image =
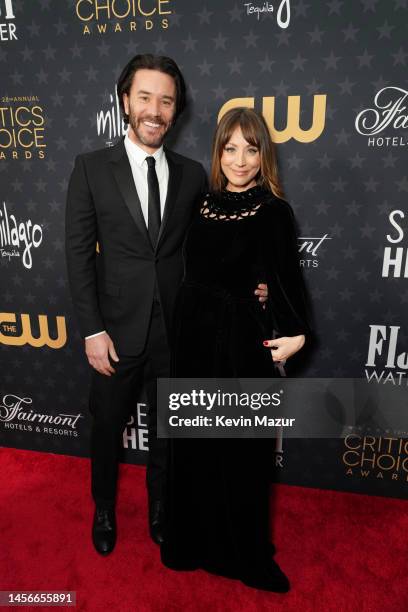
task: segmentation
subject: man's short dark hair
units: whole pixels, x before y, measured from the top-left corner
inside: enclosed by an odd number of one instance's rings
[[[129,94],[135,72],[140,69],[145,69],[156,70],[167,74],[173,78],[176,86],[176,109],[174,119],[174,123],[185,108],[186,104],[186,85],[182,74],[175,61],[168,57],[149,54],[140,54],[133,57],[124,68],[118,80],[117,87],[117,93],[121,110],[125,124],[129,124],[129,116],[125,111],[123,100],[123,94]]]

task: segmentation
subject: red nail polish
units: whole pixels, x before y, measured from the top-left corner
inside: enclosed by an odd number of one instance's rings
[[[263,341],[263,345],[266,346],[268,346],[268,341]]]

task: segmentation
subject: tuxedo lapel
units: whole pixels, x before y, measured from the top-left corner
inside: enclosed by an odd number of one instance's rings
[[[159,233],[156,249],[158,249],[167,231],[170,218],[175,206],[181,182],[183,168],[181,164],[177,163],[173,158],[171,153],[172,152],[165,148],[165,153],[169,170],[169,179],[164,211]]]
[[[113,147],[110,160],[114,176],[119,190],[132,217],[141,233],[142,233],[148,244],[152,249],[138,194],[137,193],[131,168],[124,144],[123,140]]]

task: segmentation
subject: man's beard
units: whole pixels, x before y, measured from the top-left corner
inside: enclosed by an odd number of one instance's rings
[[[172,124],[172,122],[166,123],[160,116],[158,117],[146,115],[138,118],[130,108],[129,119],[129,123],[133,131],[143,145],[153,148],[159,148],[162,144],[165,136]],[[156,124],[160,124],[160,126],[164,127],[164,131],[160,131],[156,136],[145,136],[140,128],[141,123],[145,120]]]

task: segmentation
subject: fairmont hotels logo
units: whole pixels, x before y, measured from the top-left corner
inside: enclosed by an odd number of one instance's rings
[[[375,96],[373,106],[363,109],[357,116],[355,122],[355,128],[360,135],[368,137],[366,145],[371,146],[383,147],[392,146],[407,146],[406,137],[395,134],[387,135],[382,135],[386,130],[393,132],[400,130],[407,130],[408,126],[407,101],[408,91],[400,87],[394,86],[383,87]]]
[[[78,437],[78,431],[77,427],[83,417],[82,413],[64,413],[48,414],[36,411],[32,408],[33,400],[31,397],[21,397],[17,395],[8,393],[3,396],[0,400],[0,425],[5,429],[9,429],[32,432],[49,434],[63,436]]]

